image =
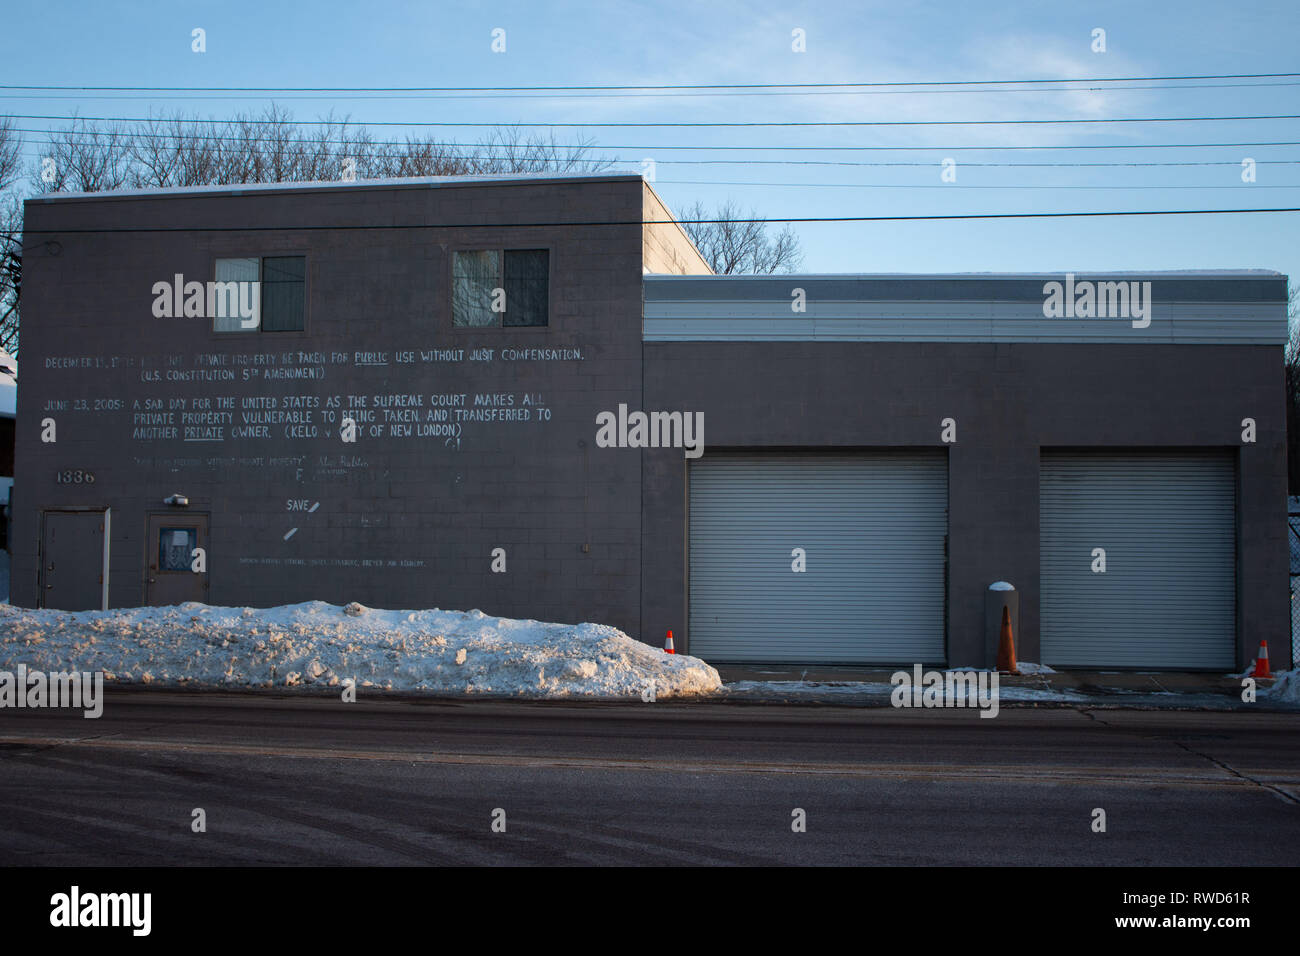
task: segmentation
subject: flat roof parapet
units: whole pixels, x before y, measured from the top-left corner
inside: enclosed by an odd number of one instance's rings
[[[881,341],[1283,345],[1287,339],[1287,276],[1262,270],[1185,272],[713,276],[645,276],[644,341]]]

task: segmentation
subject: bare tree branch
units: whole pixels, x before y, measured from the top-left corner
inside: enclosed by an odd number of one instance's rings
[[[259,113],[207,120],[177,112],[124,125],[97,125],[75,117],[65,130],[52,132],[48,151],[30,172],[34,192],[77,191],[92,192],[123,188],[166,188],[253,183],[322,182],[342,179],[354,167],[356,179],[478,175],[598,172],[612,167],[614,160],[594,154],[593,142],[584,140],[576,146],[558,145],[553,134],[527,133],[515,126],[499,127],[488,135],[485,146],[473,147],[409,135],[403,143],[376,143],[367,128],[329,115],[308,126],[299,126],[286,108],[273,103]],[[746,215],[730,200],[710,216],[699,202],[687,212],[686,220],[733,220],[720,223],[682,223],[717,274],[766,274],[795,271],[802,258],[799,240],[789,227],[774,233],[752,211]],[[11,239],[0,252],[0,324],[0,345],[10,338],[16,342],[21,264],[21,204],[11,197],[0,210],[0,230]],[[0,191],[18,178],[21,150],[9,120],[0,120]]]
[[[130,132],[120,125],[112,124],[102,127],[74,118],[66,130],[51,132],[47,151],[33,169],[31,183],[34,190],[40,194],[58,191],[81,192],[94,192],[118,189],[130,186],[133,177]]]
[[[718,275],[790,273],[797,269],[803,259],[798,237],[788,225],[774,236],[768,233],[768,223],[752,210],[746,216],[734,201],[727,200],[711,215],[699,201],[684,211],[681,217],[682,225],[705,259]]]
[[[21,140],[14,129],[12,119],[3,116],[0,120],[0,191],[8,189],[17,179],[20,173],[21,151]]]
[[[0,347],[16,356],[18,332],[18,298],[20,285],[22,254],[21,244],[22,228],[22,207],[18,195],[8,190],[18,182],[21,170],[21,141],[9,118],[0,119]]]

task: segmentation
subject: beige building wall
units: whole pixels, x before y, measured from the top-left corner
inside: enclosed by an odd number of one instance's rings
[[[713,270],[698,251],[681,225],[676,222],[671,212],[647,182],[643,191],[643,253],[643,268],[645,272],[656,274],[713,275]]]

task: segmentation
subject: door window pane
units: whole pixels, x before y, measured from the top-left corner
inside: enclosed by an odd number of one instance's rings
[[[164,528],[160,530],[158,565],[158,571],[180,571],[189,572],[191,568],[193,550],[197,547],[197,530],[193,528]]]

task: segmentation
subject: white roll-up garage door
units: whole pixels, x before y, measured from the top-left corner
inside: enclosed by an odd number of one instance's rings
[[[690,465],[689,539],[690,653],[719,662],[865,663],[939,663],[945,660],[945,537],[947,533],[947,459],[943,451],[842,456],[710,455]],[[796,547],[805,551],[806,572],[792,571]]]
[[[1175,453],[1107,454],[1043,452],[1040,489],[1041,661],[1052,666],[1181,669],[1231,669],[1235,662],[1235,463],[1229,454]],[[1104,549],[1105,573],[1093,571],[1097,548]]]

